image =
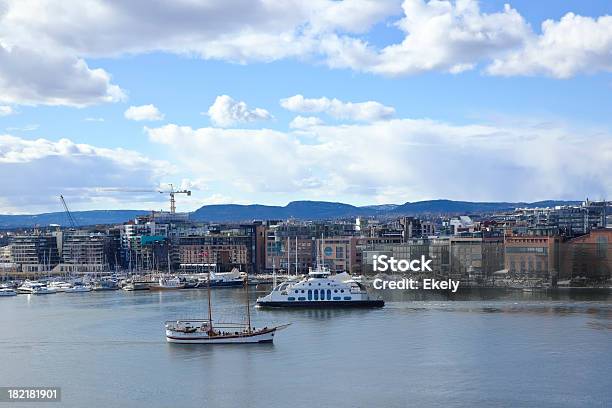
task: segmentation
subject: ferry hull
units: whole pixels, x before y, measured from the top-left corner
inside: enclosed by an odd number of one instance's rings
[[[190,344],[243,344],[266,343],[272,343],[276,330],[275,328],[266,332],[249,335],[225,336],[207,337],[209,336],[198,336],[193,334],[179,333],[168,330],[166,332],[166,338],[169,343]]]
[[[384,306],[384,300],[355,300],[353,301],[258,301],[256,306],[263,308],[379,308]]]

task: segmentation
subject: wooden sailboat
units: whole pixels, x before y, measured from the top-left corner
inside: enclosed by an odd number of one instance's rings
[[[242,323],[233,323],[213,322],[210,283],[210,269],[207,287],[208,303],[208,320],[191,319],[187,320],[165,321],[166,340],[171,343],[194,344],[237,344],[272,343],[276,332],[290,325],[275,326],[258,328],[251,326],[249,295],[248,274],[245,280],[246,302],[246,314],[247,320],[246,324]]]

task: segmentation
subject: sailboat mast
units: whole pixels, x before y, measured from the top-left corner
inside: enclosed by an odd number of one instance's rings
[[[209,321],[210,333],[212,333],[213,332],[212,319],[211,296],[211,276],[210,265],[208,265],[208,277],[207,282],[208,282],[207,286],[208,302],[208,317]]]
[[[290,269],[291,271],[290,264],[290,238],[288,234],[287,239],[287,268],[286,272],[288,277],[290,274]]]
[[[246,297],[246,301],[247,321],[247,331],[250,335],[251,333],[251,321],[250,310],[249,291],[248,276],[248,272],[247,270],[244,284],[245,284]]]
[[[298,276],[298,238],[296,234],[295,241],[295,275]]]

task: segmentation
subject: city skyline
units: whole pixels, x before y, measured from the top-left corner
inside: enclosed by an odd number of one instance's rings
[[[182,1],[162,7],[91,2],[0,2],[0,93],[0,171],[3,175],[0,214],[62,211],[58,196],[64,194],[72,210],[166,208],[166,196],[152,193],[168,183],[194,191],[191,198],[177,197],[179,209],[193,211],[202,205],[226,203],[279,205],[298,200],[319,200],[364,205],[400,203],[442,198],[469,201],[518,201],[603,199],[612,195],[612,135],[610,114],[612,29],[611,6],[595,1],[540,2],[518,1],[444,1],[266,2],[231,2],[206,8]],[[148,193],[108,191],[114,189],[152,191]]]

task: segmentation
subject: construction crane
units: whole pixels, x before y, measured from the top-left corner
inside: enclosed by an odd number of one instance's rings
[[[70,224],[72,228],[77,228],[77,224],[75,219],[71,213],[67,205],[63,196],[64,195],[60,195],[60,199],[67,217]]]
[[[117,188],[101,188],[98,190],[113,192],[122,192],[145,193],[153,193],[168,194],[170,198],[170,213],[176,213],[176,205],[175,194],[185,194],[190,197],[192,193],[190,190],[182,189],[184,190],[175,190],[172,183],[168,184],[170,188],[167,190],[157,190],[139,189]]]
[[[170,212],[175,214],[176,210],[175,194],[186,194],[187,196],[191,196],[191,191],[189,190],[174,190],[174,188],[173,184],[169,184],[171,190],[167,191],[159,191],[159,193],[164,194],[169,194],[170,198]]]

